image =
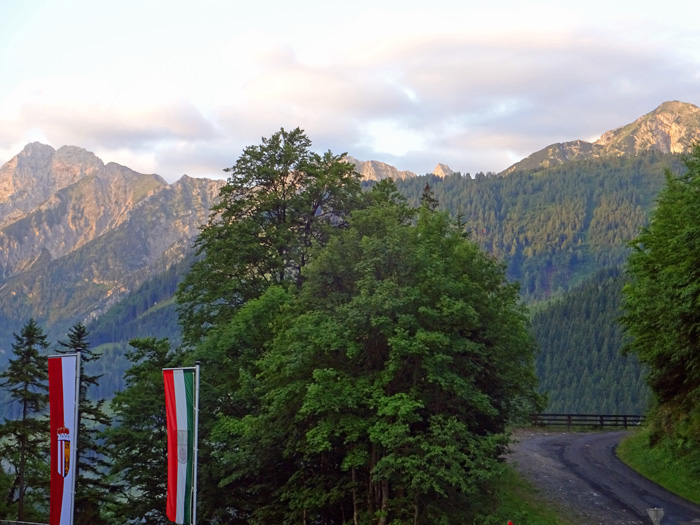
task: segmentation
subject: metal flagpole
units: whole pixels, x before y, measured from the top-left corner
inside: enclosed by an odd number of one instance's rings
[[[78,441],[80,430],[80,414],[79,410],[80,396],[81,354],[79,350],[76,354],[76,394],[74,414],[75,430],[75,444],[73,453],[75,458],[74,473],[73,473],[71,493],[72,493],[70,514],[71,524],[73,524],[75,520],[75,506],[76,486],[78,474]]]
[[[198,457],[198,427],[199,405],[199,379],[200,363],[198,360],[195,364],[195,402],[194,417],[195,417],[194,424],[194,447],[193,470],[193,478],[192,519],[192,525],[196,525],[197,490],[197,469],[198,465],[197,461]]]

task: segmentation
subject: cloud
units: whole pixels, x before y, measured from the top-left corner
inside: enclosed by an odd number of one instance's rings
[[[498,171],[553,142],[592,138],[631,121],[671,98],[700,104],[699,43],[692,16],[663,20],[668,6],[630,17],[631,4],[600,11],[605,2],[594,0],[585,5],[492,3],[487,6],[439,1],[429,5],[413,2],[374,3],[358,1],[351,12],[336,13],[329,5],[242,6],[227,14],[219,2],[204,2],[200,11],[182,3],[162,15],[152,5],[125,31],[140,4],[130,1],[130,10],[112,9],[96,21],[112,20],[118,22],[104,39],[84,40],[104,30],[84,13],[98,14],[98,7],[71,11],[70,38],[61,40],[54,19],[62,14],[59,3],[43,18],[47,41],[56,43],[50,54],[35,43],[28,60],[14,58],[5,79],[20,71],[21,80],[9,86],[0,84],[0,161],[7,160],[31,140],[47,141],[54,147],[74,143],[136,170],[157,172],[170,180],[182,174],[222,176],[222,169],[233,164],[244,148],[281,128],[303,127],[318,150],[346,151],[361,160],[381,160],[418,173],[430,172],[439,161],[461,171]],[[41,33],[26,27],[13,41],[13,53],[30,47],[28,35]]]
[[[215,126],[210,122],[190,103],[186,101],[157,102],[136,106],[106,103],[87,96],[79,102],[70,104],[59,98],[48,96],[25,101],[20,112],[19,119],[25,126],[41,128],[50,142],[67,142],[89,146],[98,145],[105,148],[123,148],[146,149],[163,140],[191,140],[214,137],[217,132]]]

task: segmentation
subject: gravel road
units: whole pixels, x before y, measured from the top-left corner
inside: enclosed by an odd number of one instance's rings
[[[617,459],[614,449],[627,432],[596,432],[592,433],[519,431],[512,436],[518,441],[511,448],[512,452],[508,459],[519,472],[540,488],[542,495],[567,513],[574,522],[589,525],[632,525],[653,523],[644,510],[651,507],[663,508],[665,514],[660,525],[700,525],[700,506],[695,505],[675,495],[636,473]]]

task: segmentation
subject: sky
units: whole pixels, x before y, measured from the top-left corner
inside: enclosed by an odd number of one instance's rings
[[[105,162],[116,162],[142,173],[157,173],[171,183],[183,176],[223,178],[247,145],[256,145],[280,129],[303,128],[318,152],[347,153],[360,160],[377,160],[420,174],[432,172],[438,162],[463,173],[500,171],[551,143],[580,139],[593,141],[606,131],[631,122],[671,99],[700,105],[700,1],[590,0],[584,2],[503,0],[335,1],[121,0],[115,3],[92,0],[1,0],[0,5],[0,164],[8,161],[34,140],[53,146],[75,145],[93,152]]]

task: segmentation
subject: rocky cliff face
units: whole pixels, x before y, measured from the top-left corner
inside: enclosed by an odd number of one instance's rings
[[[604,133],[595,145],[600,146],[605,154],[616,155],[635,154],[643,151],[656,150],[662,153],[685,153],[700,139],[700,108],[690,104],[676,101],[666,102],[650,113],[623,127]]]
[[[596,141],[592,143],[580,140],[554,144],[536,152],[505,170],[502,174],[507,174],[517,171],[534,171],[551,167],[573,160],[611,156],[633,155],[652,150],[664,153],[683,153],[689,151],[693,144],[700,141],[700,108],[688,103],[673,101],[661,104],[658,108],[627,125],[605,133]]]
[[[64,147],[56,151],[49,146],[36,143],[28,146],[17,156],[0,168],[0,305],[7,317],[17,314],[44,319],[49,324],[65,319],[88,320],[123,296],[150,276],[165,269],[189,251],[224,182],[184,177],[170,186],[158,175],[144,175],[114,163],[104,165],[98,157],[80,148]]]
[[[445,177],[453,174],[454,172],[450,167],[444,164],[439,163],[433,171],[433,175],[444,178]]]
[[[408,171],[400,171],[395,167],[379,161],[361,161],[347,155],[344,160],[356,165],[356,171],[362,175],[363,180],[373,181],[377,181],[389,178],[396,180],[416,177],[415,173]]]
[[[99,167],[88,174],[79,168],[80,164],[70,164],[64,157],[61,161],[63,170],[76,176],[53,179],[62,181],[61,187],[32,210],[0,230],[0,278],[6,278],[29,267],[44,250],[53,259],[63,257],[118,226],[128,217],[130,212],[139,201],[167,185],[160,177],[152,175],[142,175],[116,164]],[[24,189],[26,196],[25,204],[37,199],[29,190],[38,186],[26,180]],[[15,208],[14,216],[20,214],[20,209]],[[7,202],[11,204],[15,201],[11,197]],[[65,185],[76,177],[77,181]]]
[[[14,222],[33,210],[61,189],[73,184],[82,178],[92,175],[105,167],[102,161],[93,154],[83,149],[71,146],[65,146],[56,151],[52,147],[38,143],[33,143],[28,145],[15,157],[0,168],[0,229]]]

